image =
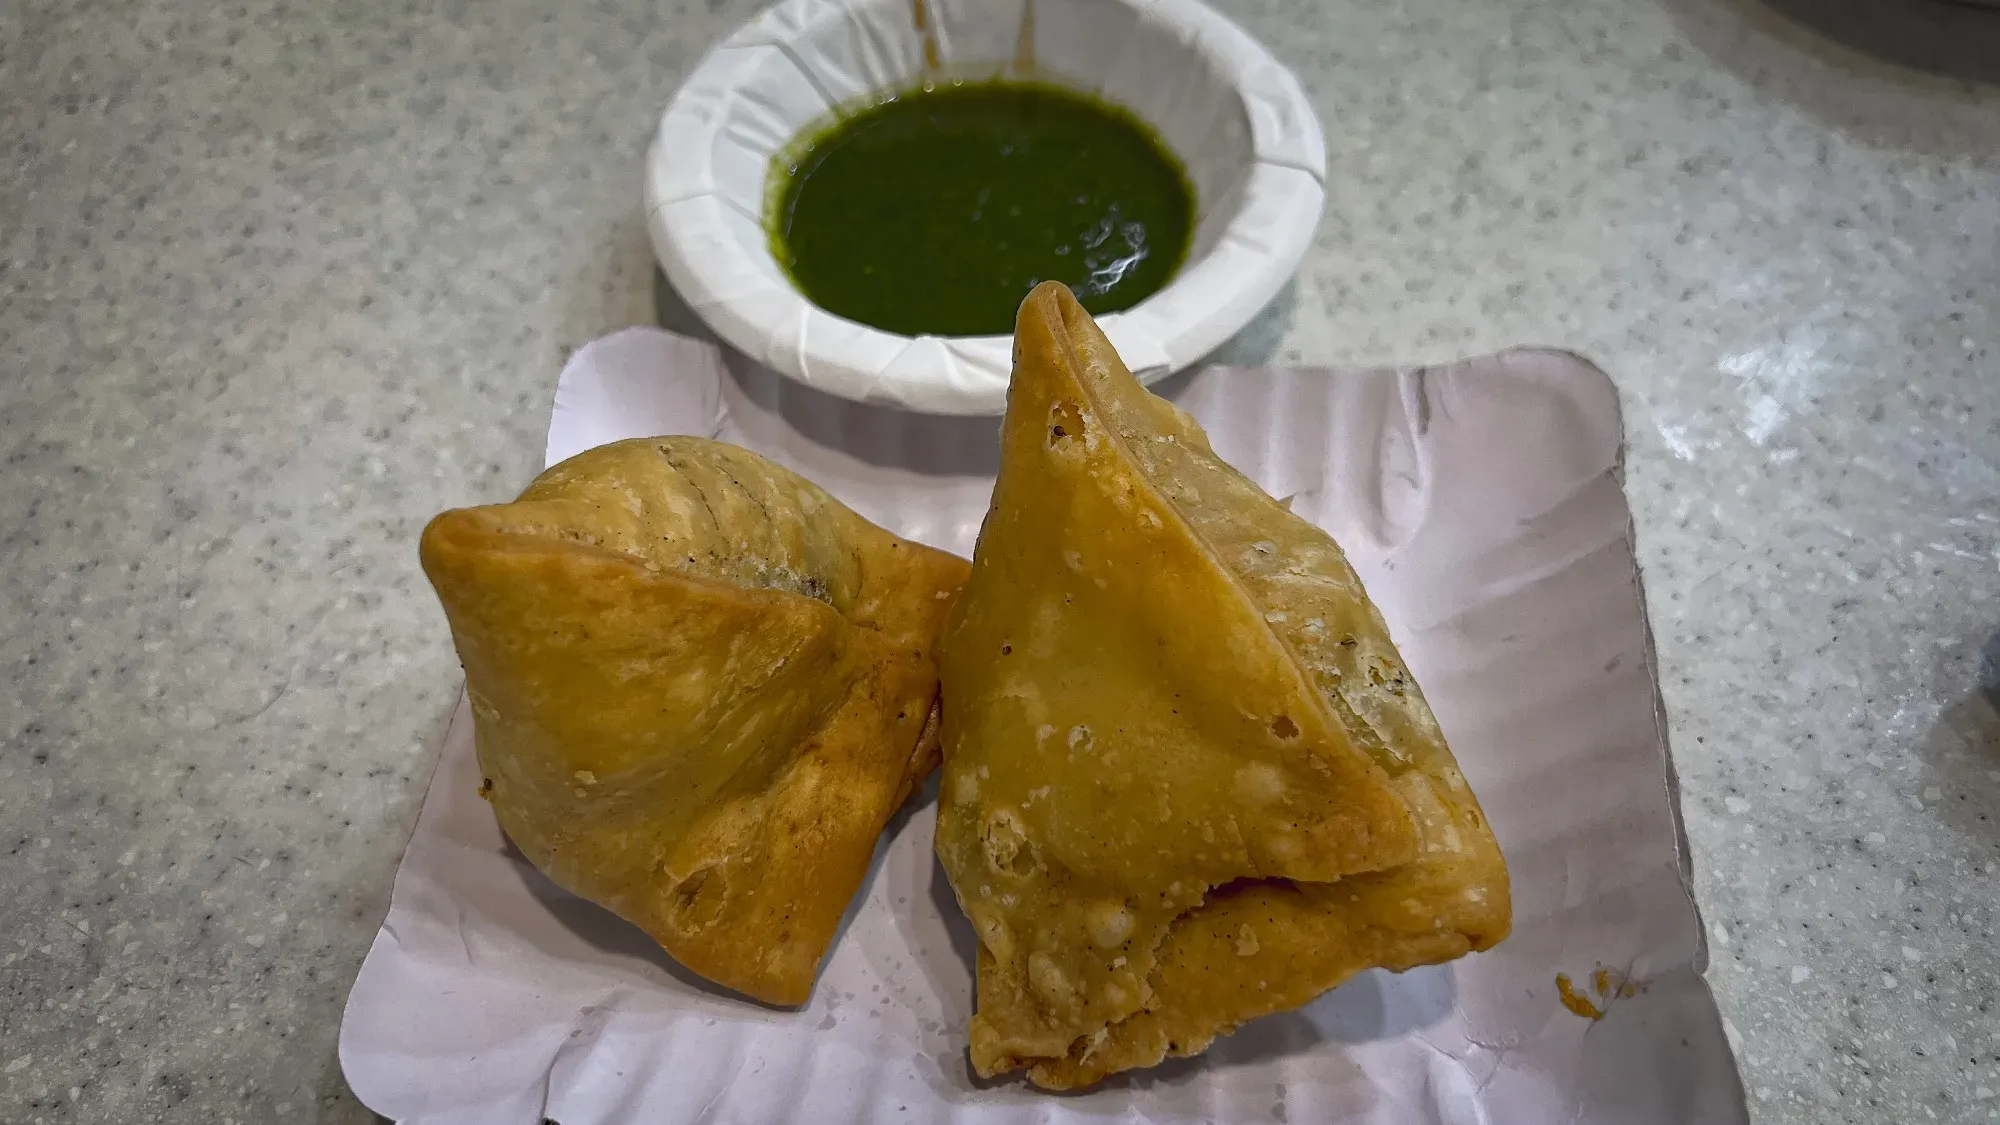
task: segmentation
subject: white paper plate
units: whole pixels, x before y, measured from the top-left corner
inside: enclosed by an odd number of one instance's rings
[[[1564,353],[1517,351],[1428,371],[1345,373],[1212,369],[1163,389],[1207,426],[1217,451],[1338,537],[1382,610],[1485,809],[1512,870],[1516,928],[1495,950],[1403,975],[1368,972],[1303,1009],[1255,1021],[1198,1059],[1177,1061],[1067,1097],[970,1077],[965,1055],[974,941],[931,854],[934,808],[928,796],[896,818],[808,1007],[784,1012],[721,996],[675,965],[637,929],[556,888],[507,846],[483,800],[466,715],[454,722],[378,935],[349,998],[339,1049],[349,1083],[368,1106],[411,1125],[630,1125],[1253,1121],[1422,1125],[1736,1125],[1746,1120],[1736,1070],[1705,982],[1703,933],[1694,910],[1621,477],[1618,399],[1602,373]],[[671,432],[723,436],[785,462],[899,534],[969,554],[988,498],[998,443],[993,419],[928,419],[834,399],[759,369],[731,378],[713,347],[638,328],[582,348],[563,372],[547,447],[551,461],[611,439]],[[1560,1006],[1554,978],[1565,972],[1584,990],[1600,965],[1640,985],[1593,1023]]]
[[[796,291],[771,253],[763,219],[770,158],[807,127],[880,92],[909,88],[924,75],[926,46],[912,13],[922,3],[935,30],[935,55],[945,74],[996,74],[1021,57],[1026,36],[1036,75],[1100,95],[1137,113],[1184,159],[1196,189],[1198,221],[1189,261],[1167,287],[1128,311],[1099,320],[1128,365],[1147,382],[1195,363],[1248,323],[1291,276],[1312,239],[1324,203],[1325,148],[1320,126],[1295,77],[1239,27],[1196,0],[783,0],[717,46],[695,69],[666,110],[647,158],[645,188],[649,230],[664,272],[687,303],[724,341],[778,372],[840,397],[941,414],[996,414],[1002,411],[1012,352],[1010,337],[906,337],[870,328],[819,310]]]

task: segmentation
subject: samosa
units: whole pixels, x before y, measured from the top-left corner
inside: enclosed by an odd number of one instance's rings
[[[1024,1067],[1039,1085],[1065,1089],[1204,1049],[1216,1037],[1259,1015],[1299,1005],[1370,966],[1400,970],[1494,945],[1509,929],[1508,877],[1495,841],[1381,618],[1336,543],[1216,457],[1193,419],[1141,387],[1066,288],[1044,283],[1020,309],[998,484],[941,648],[944,757],[936,852],[980,939],[970,1059],[984,1076]]]
[[[801,1004],[888,818],[937,762],[936,638],[969,564],[876,527],[806,480],[746,450],[706,439],[671,437],[617,442],[549,468],[513,503],[444,512],[423,533],[420,558],[443,603],[466,674],[484,793],[513,843],[559,885],[637,924],[691,971],[763,1002]]]

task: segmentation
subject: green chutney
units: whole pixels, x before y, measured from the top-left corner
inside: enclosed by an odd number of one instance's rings
[[[936,83],[880,102],[800,139],[773,160],[769,223],[773,251],[802,293],[825,311],[890,332],[909,335],[1010,335],[1019,304],[1039,281],[1060,280],[1095,315],[1127,309],[1163,287],[1187,257],[1195,220],[1194,193],[1180,160],[1133,114],[1097,99],[1048,84],[994,80]]]

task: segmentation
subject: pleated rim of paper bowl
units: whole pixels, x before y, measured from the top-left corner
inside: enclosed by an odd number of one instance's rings
[[[1146,382],[1196,363],[1248,323],[1290,279],[1311,240],[1324,202],[1325,142],[1318,122],[1295,76],[1241,28],[1196,0],[783,0],[715,46],[666,108],[647,158],[645,190],[649,232],[665,275],[690,308],[725,342],[770,369],[842,398],[937,414],[988,415],[1003,412],[1012,353],[1010,337],[909,337],[872,328],[823,311],[800,295],[772,253],[764,217],[772,158],[804,130],[937,74],[955,77],[1028,76],[1090,93],[1127,108],[1151,125],[1185,163],[1196,193],[1197,224],[1188,260],[1167,286],[1132,308],[1099,319],[1124,361]]]

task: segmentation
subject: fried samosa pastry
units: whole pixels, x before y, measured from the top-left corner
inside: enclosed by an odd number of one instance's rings
[[[1384,623],[1336,544],[1215,456],[1194,420],[1141,387],[1066,288],[1042,284],[1020,310],[998,485],[941,649],[945,757],[936,852],[980,939],[970,1059],[985,1077],[1022,1067],[1041,1086],[1067,1089],[1204,1048],[1216,1037],[1261,1014],[1298,1006],[1370,966],[1402,969],[1492,946],[1509,928],[1507,875],[1496,845]]]
[[[694,973],[765,1002],[794,1006],[808,999],[818,968],[888,818],[937,762],[936,637],[969,565],[962,559],[903,540],[861,518],[808,481],[748,451],[712,440],[674,437],[616,442],[549,468],[514,503],[444,512],[423,533],[420,558],[443,603],[467,678],[484,791],[508,837],[553,881],[637,924]]]

